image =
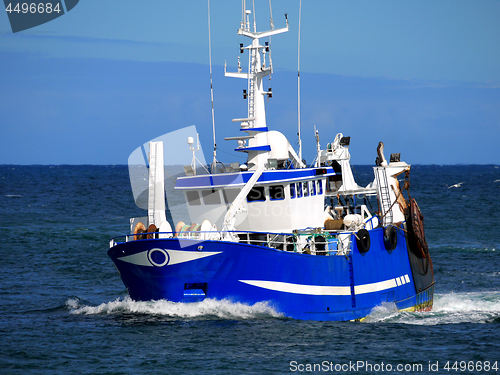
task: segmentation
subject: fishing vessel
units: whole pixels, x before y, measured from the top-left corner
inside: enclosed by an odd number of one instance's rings
[[[286,14],[283,27],[275,29],[271,17],[271,30],[257,32],[254,12],[247,9],[243,1],[242,17],[237,34],[250,42],[240,45],[240,54],[248,53],[248,69],[244,71],[238,57],[236,71],[230,73],[225,66],[225,76],[247,80],[242,96],[249,104],[246,116],[232,120],[239,126],[240,135],[224,138],[230,142],[236,142],[235,152],[247,153],[246,163],[221,164],[216,158],[215,125],[213,121],[214,146],[213,161],[206,164],[196,128],[192,126],[168,133],[137,148],[129,157],[129,171],[135,202],[147,211],[147,216],[130,219],[130,234],[112,238],[108,252],[133,300],[166,300],[186,303],[214,299],[250,304],[264,301],[286,317],[315,320],[361,320],[375,307],[384,303],[392,303],[400,310],[428,310],[432,309],[434,281],[433,268],[424,232],[423,217],[417,203],[410,193],[410,165],[400,160],[400,154],[392,154],[386,161],[382,142],[378,143],[376,163],[373,167],[373,182],[364,187],[356,182],[350,164],[350,137],[338,133],[322,148],[317,130],[315,161],[308,166],[303,159],[299,125],[298,153],[283,133],[271,129],[266,119],[266,97],[272,97],[272,88],[264,88],[265,78],[273,72],[269,37],[287,32],[289,28]]]

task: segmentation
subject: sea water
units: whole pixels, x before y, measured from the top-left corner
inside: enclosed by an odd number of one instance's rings
[[[106,254],[110,238],[129,231],[129,217],[145,215],[135,206],[130,189],[126,166],[0,166],[0,222],[2,237],[0,244],[0,374],[210,374],[371,373],[479,373],[479,364],[500,362],[500,170],[498,166],[412,166],[411,193],[418,201],[425,218],[425,228],[434,265],[436,284],[433,310],[425,313],[398,312],[392,304],[378,305],[362,323],[299,321],[286,318],[265,302],[251,306],[227,301],[206,300],[198,303],[185,304],[166,301],[138,302],[130,299],[113,264]],[[360,183],[367,184],[373,176],[371,167],[357,166],[353,170]],[[460,371],[460,361],[473,364],[475,369]],[[396,369],[397,365],[418,366],[409,371]],[[353,363],[361,365],[353,372]],[[488,373],[499,373],[491,368]]]

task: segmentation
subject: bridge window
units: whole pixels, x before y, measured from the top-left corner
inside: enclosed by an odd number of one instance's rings
[[[220,204],[221,202],[219,191],[220,190],[211,189],[213,190],[203,190],[202,192],[203,200],[206,205],[213,205]]]
[[[310,181],[310,192],[311,196],[317,195],[316,194],[316,183],[313,179],[313,181]]]
[[[234,201],[241,190],[242,189],[237,189],[231,188],[233,189],[223,189],[223,193],[224,199],[226,204],[230,204],[230,203],[234,202]]]
[[[201,205],[200,198],[198,191],[187,191],[186,193],[186,197],[189,205],[194,206]]]
[[[309,196],[309,182],[307,181],[306,180],[303,184],[303,196],[305,197]]]
[[[285,199],[285,193],[284,186],[282,185],[273,185],[269,187],[269,192],[270,200],[281,200]]]
[[[256,186],[258,187],[253,187],[250,191],[247,196],[247,200],[248,202],[259,201],[266,201],[265,190],[263,186]]]
[[[297,189],[297,197],[300,198],[302,197],[303,193],[303,191],[302,182],[298,182],[296,187]]]
[[[290,191],[290,195],[293,200],[296,196],[296,192],[295,185],[296,184],[292,183],[289,185]]]
[[[322,180],[317,180],[317,190],[319,195],[323,194]]]

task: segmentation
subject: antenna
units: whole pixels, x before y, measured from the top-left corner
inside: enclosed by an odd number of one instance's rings
[[[272,36],[269,36],[269,65],[271,69],[271,73],[269,76],[269,80],[271,80],[271,77],[273,72],[272,57],[271,53],[272,49],[271,47],[272,41]],[[269,0],[270,21],[270,26],[271,30],[274,30],[274,23],[272,13],[272,7],[271,0]]]
[[[318,167],[320,166],[320,159],[321,149],[320,145],[319,132],[317,129],[315,123],[314,125],[314,133],[315,133],[317,153],[316,162],[315,166]]]
[[[240,29],[244,29],[245,27],[245,13],[246,7],[245,0],[242,0],[242,19],[240,25]]]
[[[269,0],[269,4],[270,16],[270,27],[272,31],[274,29],[274,25],[272,13],[272,9],[271,0]]]
[[[212,129],[213,135],[213,159],[211,167],[211,173],[216,173],[216,166],[217,162],[216,157],[216,147],[217,149],[216,140],[215,126],[214,109],[214,95],[213,86],[212,69],[211,46],[211,34],[210,11],[210,0],[208,0],[208,26],[209,48],[209,58],[210,80],[211,102]]]
[[[298,102],[298,111],[297,109],[298,115],[298,135],[299,151],[298,156],[300,161],[302,161],[302,152],[301,129],[301,124],[300,101],[300,48],[301,26],[301,8],[302,0],[300,0],[299,5],[299,13],[298,36],[298,62],[297,66],[298,66],[297,70],[298,74],[297,88]]]
[[[257,32],[256,27],[256,21],[255,4],[255,0],[252,0],[253,8],[253,25],[254,33],[256,33]]]

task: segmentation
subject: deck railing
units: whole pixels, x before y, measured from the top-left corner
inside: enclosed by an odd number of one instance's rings
[[[351,232],[319,232],[275,233],[244,231],[187,231],[178,233],[172,232],[157,232],[130,234],[123,235],[115,237],[110,241],[110,247],[126,242],[156,239],[163,239],[172,238],[181,240],[184,239],[200,241],[221,241],[241,243],[272,248],[277,250],[300,253],[315,255],[347,255],[351,250]]]

